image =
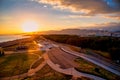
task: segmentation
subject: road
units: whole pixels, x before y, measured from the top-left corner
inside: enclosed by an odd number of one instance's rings
[[[57,71],[64,74],[76,76],[74,77],[80,77],[85,76],[83,77],[88,77],[95,80],[106,80],[104,79],[94,75],[84,73],[76,71],[74,68],[74,67],[78,67],[79,65],[77,63],[76,64],[74,60],[77,58],[78,58],[78,57],[65,52],[60,49],[59,46],[54,44],[46,42],[44,46],[44,44],[42,44],[42,46],[45,50],[46,48],[46,52],[43,57],[44,57],[45,60],[50,67],[56,71]],[[46,44],[47,43],[47,46]]]
[[[76,67],[79,65],[75,63],[74,60],[79,57],[72,55],[65,52],[64,52],[58,48],[53,48],[51,49],[50,50],[48,54],[50,58],[52,61],[53,62],[56,64],[59,64],[61,68],[67,69],[68,68]]]
[[[74,59],[78,57],[80,57],[97,65],[115,74],[119,76],[120,76],[119,68],[111,64],[104,61],[105,60],[100,60],[94,57],[81,53],[76,52],[70,49],[67,48],[69,47],[62,45],[61,47],[61,44],[54,43],[50,42],[48,43],[47,41],[47,45],[53,45],[51,46],[56,47],[58,48],[53,48],[51,49],[50,47],[50,50],[48,54],[48,55],[52,62],[56,64],[61,68],[66,69],[74,67],[77,67],[77,64],[74,63]]]
[[[62,45],[61,50],[64,50],[62,51],[66,52],[75,56],[80,57],[95,64],[113,73],[119,76],[120,76],[120,72],[118,68],[114,67],[115,66],[104,61],[98,59],[94,57],[81,53],[76,52],[69,49],[63,46]]]
[[[67,75],[71,75],[76,77],[80,77],[85,76],[83,77],[88,77],[95,80],[106,80],[97,76],[85,73],[79,72],[74,69],[74,66],[78,66],[74,63],[76,62],[72,62],[75,57],[76,56],[73,56],[69,54],[65,53],[58,48],[53,48],[53,49],[48,51],[45,55],[44,58],[47,62],[47,63],[50,67],[56,71]],[[54,52],[55,51],[57,52]]]

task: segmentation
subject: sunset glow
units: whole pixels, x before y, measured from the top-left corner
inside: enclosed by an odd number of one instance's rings
[[[89,0],[76,0],[75,4],[73,1],[74,0],[0,0],[0,34],[13,34],[17,33],[43,31],[53,30],[72,29],[76,29],[74,28],[81,29],[94,29],[111,30],[113,31],[120,30],[119,25],[120,27],[120,15],[119,17],[120,8],[119,4],[120,4],[117,0]]]
[[[24,22],[22,25],[22,28],[24,32],[34,32],[38,31],[38,24],[36,22],[32,21],[26,21],[28,22]]]

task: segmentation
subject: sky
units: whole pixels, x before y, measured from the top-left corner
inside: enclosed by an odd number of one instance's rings
[[[0,34],[19,33],[20,33],[24,32],[22,28],[22,26],[25,22],[30,21],[34,21],[39,26],[38,31],[57,30],[72,28],[85,29],[97,29],[114,30],[120,30],[120,0],[0,0]]]

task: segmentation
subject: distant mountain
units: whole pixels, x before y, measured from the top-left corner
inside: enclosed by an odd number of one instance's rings
[[[64,34],[73,35],[86,36],[94,36],[92,35],[101,36],[110,36],[111,32],[104,30],[94,30],[80,29],[62,29],[64,30],[56,31],[54,30],[41,32],[40,34]]]
[[[120,31],[115,31],[116,33],[120,33]]]

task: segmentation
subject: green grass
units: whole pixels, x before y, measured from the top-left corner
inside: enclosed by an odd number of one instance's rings
[[[57,72],[52,69],[47,65],[46,65],[42,68],[44,69],[42,69],[36,73],[37,74],[31,77],[26,78],[25,80],[70,80],[71,76],[67,76],[58,72]]]
[[[38,60],[38,57],[34,55],[30,54],[20,53],[19,54],[5,55],[7,56],[0,57],[0,77],[6,77],[15,75],[20,74],[27,72],[29,68],[33,61],[34,62],[37,58]]]
[[[36,62],[33,64],[31,68],[33,68],[33,69],[39,66],[44,60],[42,57],[41,59],[40,59]]]
[[[77,52],[81,52],[81,48],[75,46],[69,45],[67,46],[72,50]]]
[[[32,42],[25,43],[22,45],[28,46],[29,49],[34,49],[38,48],[38,45],[35,44],[33,40]]]
[[[120,77],[119,77],[116,75],[100,67],[96,65],[81,58],[78,58],[74,61],[77,62],[79,65],[79,67],[75,68],[79,71],[82,71],[83,72],[92,74],[105,78],[109,80],[114,80],[118,79],[116,80],[120,79]],[[100,69],[98,70],[95,69]]]
[[[86,53],[91,54],[92,51],[94,54],[97,54],[106,58],[110,59],[111,57],[109,53],[108,52],[98,51],[98,50],[86,49]]]
[[[28,50],[33,50],[38,48],[38,44],[37,46],[33,41],[30,42],[22,43],[10,46],[4,48],[5,51],[10,51],[8,50],[12,51],[15,51],[18,46],[22,45],[23,46],[27,46],[28,48]]]
[[[17,48],[19,44],[15,44],[17,45],[14,45],[3,48],[5,51],[15,51],[16,50],[16,46]]]
[[[37,72],[34,76],[25,78],[24,80],[70,80],[73,78],[71,77],[73,76],[69,75],[62,74],[54,70],[47,65],[45,65],[41,70]],[[78,78],[75,80],[92,80],[92,79],[85,77],[80,77],[82,78]]]
[[[88,49],[82,49],[79,47],[74,46],[70,45],[67,46],[72,50],[77,52],[81,52],[86,54],[93,55],[92,53],[97,54],[106,58],[109,58],[110,60],[111,57],[109,53],[107,52],[100,51],[96,50]]]
[[[35,51],[32,53],[40,55],[40,56],[45,52],[41,51]]]

